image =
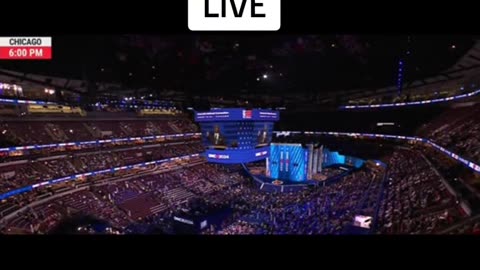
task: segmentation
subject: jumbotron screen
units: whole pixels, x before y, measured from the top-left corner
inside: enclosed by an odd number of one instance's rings
[[[204,146],[209,149],[224,150],[244,150],[258,148],[268,146],[271,141],[274,126],[272,122],[258,122],[237,121],[233,122],[210,122],[201,124],[202,138]]]
[[[195,116],[196,121],[200,123],[203,144],[206,149],[205,155],[208,160],[212,162],[229,163],[243,163],[261,160],[267,157],[269,153],[269,147],[273,133],[274,125],[274,121],[279,120],[279,113],[275,111],[265,110],[229,109],[215,109],[208,112],[197,112]]]

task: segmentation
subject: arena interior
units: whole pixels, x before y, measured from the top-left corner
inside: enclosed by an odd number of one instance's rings
[[[223,235],[480,234],[480,41],[472,36],[447,36],[267,35],[123,36],[54,37],[54,57],[52,61],[0,62],[0,234],[170,234]],[[276,147],[293,147],[301,153],[296,161],[282,150],[276,157]],[[83,54],[70,54],[77,47],[87,48]],[[296,169],[295,179],[287,168]],[[229,112],[229,121],[219,118]],[[277,119],[266,121],[268,115]]]

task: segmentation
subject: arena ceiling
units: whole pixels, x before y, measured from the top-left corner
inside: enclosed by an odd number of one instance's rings
[[[476,37],[466,35],[458,36],[422,35],[294,35],[181,35],[173,36],[133,35],[111,36],[53,36],[53,60],[48,62],[1,62],[0,68],[43,75],[101,82],[119,83],[127,89],[144,88],[160,90],[177,90],[192,94],[233,95],[246,92],[250,93],[275,94],[298,92],[315,93],[364,88],[376,88],[395,85],[398,77],[399,61],[404,61],[403,80],[406,82],[433,76],[455,64],[474,44]]]

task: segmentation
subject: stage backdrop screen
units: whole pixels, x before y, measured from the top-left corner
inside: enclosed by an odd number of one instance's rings
[[[277,179],[287,181],[298,182],[302,182],[307,180],[307,167],[308,153],[307,149],[303,148],[301,144],[270,144],[270,152],[269,165],[270,177],[273,179]]]

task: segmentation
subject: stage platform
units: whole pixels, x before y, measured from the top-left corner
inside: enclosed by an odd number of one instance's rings
[[[337,182],[350,173],[356,169],[355,167],[342,166],[343,170],[338,169],[336,174],[332,174],[322,175],[324,176],[322,181],[314,180],[309,180],[300,182],[284,180],[280,180],[267,177],[265,174],[256,174],[252,172],[258,172],[255,168],[251,170],[246,167],[244,167],[247,172],[258,184],[260,189],[264,191],[271,192],[294,192],[304,190],[312,187],[321,186],[326,186]]]
[[[312,185],[316,185],[320,183],[319,181],[309,180],[299,183],[299,182],[284,180],[278,180],[270,178],[264,175],[253,175],[258,178],[264,183],[266,183],[274,185],[283,185],[287,186],[296,185],[301,185],[305,186]]]

